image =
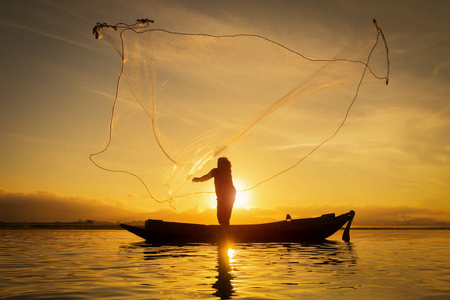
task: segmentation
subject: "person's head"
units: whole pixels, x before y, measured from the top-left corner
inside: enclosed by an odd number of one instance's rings
[[[229,158],[224,157],[220,157],[218,160],[217,164],[218,168],[225,168],[229,169],[231,168],[231,164],[229,160],[227,159]]]

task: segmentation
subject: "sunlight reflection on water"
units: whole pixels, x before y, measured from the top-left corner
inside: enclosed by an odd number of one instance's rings
[[[450,260],[447,254],[450,242],[450,230],[352,230],[352,243],[346,243],[339,240],[340,234],[323,244],[253,244],[161,246],[152,246],[124,231],[19,230],[15,231],[0,231],[0,297],[10,299],[17,297],[21,299],[63,298],[68,299],[116,298],[139,299],[295,299],[333,299],[337,298],[364,299],[441,299],[450,298]]]

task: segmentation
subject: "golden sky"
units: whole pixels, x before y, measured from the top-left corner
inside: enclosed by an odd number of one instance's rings
[[[0,1],[2,47],[0,133],[0,220],[39,220],[91,218],[101,219],[105,207],[132,212],[108,212],[108,218],[132,218],[146,212],[181,221],[191,221],[197,217],[200,222],[214,223],[214,195],[209,194],[177,200],[175,213],[167,204],[159,204],[149,199],[142,185],[133,177],[105,172],[95,167],[88,159],[89,155],[100,150],[105,142],[120,66],[120,56],[103,40],[95,40],[91,29],[98,21],[113,24],[120,22],[132,23],[139,18],[155,19],[154,27],[178,32],[205,33],[216,35],[248,33],[261,35],[309,56],[331,58],[369,26],[374,17],[385,33],[390,50],[391,74],[389,85],[364,85],[345,125],[338,135],[293,170],[256,189],[238,195],[234,217],[241,222],[252,217],[283,218],[286,213],[299,217],[331,212],[343,213],[351,209],[367,212],[397,220],[421,219],[450,222],[450,114],[449,90],[450,68],[448,32],[450,5],[447,1],[390,1],[207,1]],[[233,164],[233,174],[236,186],[244,189],[255,174],[239,166],[239,159],[233,160],[234,152],[228,154]],[[214,191],[211,182],[198,185],[192,189]],[[80,211],[79,216],[68,213],[69,207],[92,207]],[[33,215],[23,213],[31,203],[36,207]],[[278,169],[277,161],[266,164],[269,171]],[[49,216],[51,208],[62,213]],[[212,161],[204,170],[214,166]],[[290,134],[285,140],[294,139]],[[282,112],[289,115],[289,109]]]

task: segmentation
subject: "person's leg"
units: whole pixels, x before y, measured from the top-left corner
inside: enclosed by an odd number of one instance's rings
[[[234,205],[235,199],[235,193],[231,193],[220,199],[218,199],[217,208],[217,217],[220,225],[229,225],[229,221],[231,217],[232,211]]]
[[[231,214],[231,210],[229,214],[228,212],[228,208],[226,204],[227,201],[224,199],[218,199],[217,204],[217,218],[220,225],[229,225],[229,221]]]

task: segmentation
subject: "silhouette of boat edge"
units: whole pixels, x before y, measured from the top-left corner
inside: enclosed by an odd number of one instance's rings
[[[350,212],[337,216],[333,213],[314,218],[292,219],[288,215],[286,220],[269,223],[225,226],[217,225],[207,225],[190,223],[168,222],[160,220],[149,219],[145,223],[145,227],[141,227],[124,224],[119,224],[122,228],[144,239],[149,243],[170,244],[197,243],[217,243],[225,238],[229,241],[236,242],[252,242],[256,243],[275,242],[313,242],[322,241],[334,234],[347,223],[342,238],[345,241],[350,241],[349,230],[355,213],[352,209]]]

